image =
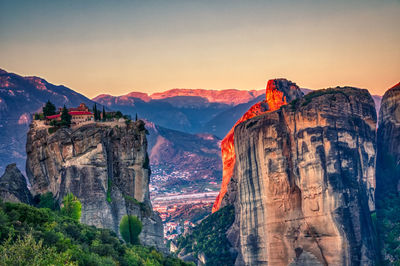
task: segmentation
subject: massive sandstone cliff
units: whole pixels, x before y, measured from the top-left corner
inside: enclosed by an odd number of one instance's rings
[[[48,129],[38,121],[33,122],[28,133],[26,149],[27,153],[26,171],[34,194],[52,192],[56,199],[60,202],[67,193],[72,192],[82,202],[82,211],[81,222],[90,225],[102,228],[108,228],[118,232],[119,223],[122,217],[127,214],[138,216],[144,225],[140,237],[142,244],[163,248],[163,230],[160,217],[152,211],[149,195],[149,180],[150,172],[147,148],[146,132],[143,121],[140,120],[127,126],[125,123],[92,123],[73,128],[62,128],[52,134],[48,134]]]
[[[384,94],[381,105],[379,117],[379,121],[377,135],[378,154],[377,157],[377,174],[376,178],[377,186],[377,197],[385,198],[385,195],[400,192],[400,82]]]
[[[316,91],[273,112],[268,112],[243,122],[236,126],[234,133],[235,155],[235,167],[224,198],[225,204],[234,203],[236,219],[227,234],[228,238],[238,251],[237,265],[373,265],[377,256],[375,243],[376,241],[370,214],[374,209],[375,138],[376,114],[373,101],[368,91],[348,87]]]
[[[400,261],[400,255],[398,251],[400,247],[399,236],[400,226],[398,213],[400,209],[400,116],[400,83],[399,83],[387,91],[383,97],[379,117],[379,122],[377,134],[377,149],[376,172],[376,213],[379,238],[382,250],[382,256],[387,262],[387,264],[394,265]]]
[[[217,211],[221,206],[224,196],[227,192],[228,186],[234,171],[236,157],[234,143],[234,130],[237,125],[249,119],[267,112],[275,111],[288,102],[301,97],[304,95],[298,86],[294,83],[285,79],[274,79],[268,81],[266,89],[266,98],[265,100],[254,105],[239,119],[221,142],[221,149],[223,165],[223,175],[221,189],[219,194],[216,199],[211,212]]]

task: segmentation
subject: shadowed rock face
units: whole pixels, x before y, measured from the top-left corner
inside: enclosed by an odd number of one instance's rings
[[[225,196],[227,202],[233,202],[235,206],[236,219],[228,234],[228,238],[240,251],[236,264],[258,265],[373,265],[377,254],[370,213],[374,208],[375,137],[376,117],[373,100],[367,91],[353,88],[336,88],[311,93],[303,98],[279,109],[248,120],[235,127],[234,139],[236,158],[234,173]]]
[[[400,192],[400,114],[400,82],[384,94],[381,105],[379,117],[379,124],[377,134],[378,153],[377,162],[377,174],[376,178],[377,186],[377,197],[384,198],[389,194],[393,193]]]
[[[27,184],[25,178],[15,164],[11,164],[7,166],[3,176],[0,177],[0,197],[3,201],[14,202],[20,202],[28,204],[31,204],[32,200],[31,194],[27,187]]]
[[[148,156],[146,151],[147,143],[144,122],[140,120],[127,126],[123,123],[93,123],[70,129],[61,129],[50,135],[45,127],[39,126],[37,121],[33,122],[28,133],[27,146],[27,173],[34,194],[44,193],[50,190],[59,202],[67,193],[72,192],[82,202],[82,211],[81,222],[98,227],[111,229],[118,233],[119,223],[123,216],[127,214],[138,216],[144,225],[139,238],[143,244],[163,248],[163,232],[161,220],[152,210],[149,195],[149,178],[150,172]]]
[[[379,123],[377,133],[377,149],[376,172],[376,215],[378,223],[378,232],[380,237],[382,258],[386,260],[388,265],[395,265],[400,259],[398,252],[399,245],[398,240],[398,235],[396,235],[400,227],[398,220],[398,204],[400,197],[400,82],[386,92],[382,100],[379,117]]]

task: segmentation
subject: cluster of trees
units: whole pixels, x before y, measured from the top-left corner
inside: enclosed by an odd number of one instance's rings
[[[51,116],[56,114],[56,106],[48,100],[48,101],[42,109],[42,110],[44,117]]]
[[[111,112],[106,112],[104,106],[102,107],[102,111],[98,110],[96,103],[92,109],[94,116],[94,121],[109,121],[115,119],[125,118],[126,120],[130,122],[130,117],[127,115],[123,115],[121,111]],[[56,107],[49,99],[42,109],[42,113],[34,113],[34,120],[44,120],[47,116],[51,116],[56,114]],[[51,125],[54,127],[67,126],[68,128],[71,124],[71,116],[68,112],[68,110],[65,105],[64,106],[61,112],[61,121],[54,121],[56,120],[51,121]],[[136,115],[136,121],[138,120],[137,113]]]
[[[227,206],[212,214],[202,221],[199,225],[192,229],[191,233],[180,237],[177,240],[177,245],[178,249],[176,253],[179,253],[183,248],[187,254],[192,252],[196,258],[200,252],[205,254],[207,265],[234,265],[236,257],[236,254],[230,253],[231,245],[226,237],[226,233],[229,227],[233,224],[235,215],[233,206]]]
[[[55,129],[63,126],[68,127],[71,125],[71,121],[72,117],[68,112],[68,110],[65,105],[64,106],[61,112],[61,121],[52,120],[50,124],[50,125],[54,127],[51,131],[55,131]],[[33,118],[36,120],[42,120],[46,118],[47,116],[51,116],[56,114],[56,107],[49,99],[42,109],[42,113],[40,114],[36,113]]]
[[[102,107],[102,111],[98,110],[97,105],[98,104],[95,104],[92,109],[92,113],[93,111],[95,121],[109,121],[114,119],[118,119],[122,118],[129,119],[129,116],[125,115],[123,115],[121,111],[111,112],[106,112],[104,106]]]
[[[384,265],[400,265],[400,196],[397,194],[388,194],[385,198],[377,201],[377,211],[373,214],[372,218],[375,226],[376,226],[379,238],[380,243],[380,248],[383,252],[384,258]]]
[[[50,193],[35,197],[37,207],[19,203],[0,202],[0,265],[172,265],[190,265],[176,258],[165,256],[154,249],[135,244],[125,243],[112,231],[89,226],[79,223],[76,209],[80,209],[77,198],[72,195],[67,195],[63,200],[63,206],[59,211]],[[128,227],[133,226],[133,233],[130,237],[137,240],[137,234],[141,231],[135,228],[137,222],[128,223]],[[124,219],[129,221],[129,217]],[[120,227],[124,227],[123,222]]]

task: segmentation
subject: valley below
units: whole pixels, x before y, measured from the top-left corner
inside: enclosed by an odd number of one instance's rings
[[[367,90],[350,87],[337,87],[314,91],[303,89],[287,79],[275,79],[268,81],[265,91],[238,92],[234,90],[207,92],[203,90],[173,90],[151,96],[137,93],[117,97],[104,95],[89,100],[64,87],[54,86],[39,78],[23,77],[4,71],[0,74],[4,104],[0,114],[5,118],[11,111],[25,117],[17,123],[1,124],[8,129],[0,138],[3,154],[0,158],[5,171],[0,180],[0,195],[5,201],[20,202],[40,208],[49,200],[53,211],[64,207],[64,201],[70,194],[78,200],[82,211],[78,222],[107,230],[117,237],[122,238],[121,224],[125,217],[136,217],[141,229],[136,241],[189,263],[214,265],[224,261],[230,265],[375,265],[381,261],[386,263],[397,262],[397,235],[399,223],[393,213],[397,208],[399,178],[398,137],[398,101],[399,83],[388,91],[384,97],[371,96]],[[58,91],[75,96],[77,101],[82,100],[78,107],[59,107],[58,114],[44,115],[45,109],[53,104],[48,100],[41,114],[42,96],[37,90]],[[26,145],[15,145],[7,157],[6,142],[14,143],[12,130],[27,131]],[[12,102],[22,102],[26,98],[37,103],[26,110],[10,108]],[[71,104],[65,96],[62,101],[54,92],[56,104]],[[157,116],[152,110],[163,110]],[[6,165],[11,160],[17,163]]]

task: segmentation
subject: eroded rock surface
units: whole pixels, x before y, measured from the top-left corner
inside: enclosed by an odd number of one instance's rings
[[[378,155],[377,162],[377,197],[385,198],[388,194],[400,192],[400,114],[400,82],[384,94],[381,105],[379,117],[379,124],[377,134]]]
[[[26,179],[17,167],[15,163],[7,166],[5,172],[0,178],[0,197],[3,201],[14,202],[20,202],[28,204],[32,204],[32,196],[30,192],[27,187]]]
[[[375,142],[376,114],[373,101],[368,91],[347,87],[330,89],[314,92],[275,111],[266,113],[243,122],[235,127],[234,138],[236,156],[234,173],[227,190],[231,191],[225,197],[234,202],[236,219],[228,233],[228,238],[237,248],[239,253],[236,265],[374,265],[374,261],[377,257],[375,237],[370,214],[374,209]]]
[[[149,182],[150,170],[147,149],[146,131],[144,126],[144,122],[140,120],[127,126],[123,123],[93,123],[70,129],[65,128],[61,129],[50,135],[47,128],[39,125],[37,121],[33,122],[28,133],[27,144],[27,173],[34,194],[52,192],[56,199],[60,202],[67,193],[72,192],[82,202],[82,211],[81,222],[98,227],[111,229],[118,233],[120,221],[125,214],[138,216],[143,224],[142,232],[139,236],[142,244],[153,246],[163,249],[163,230],[160,217],[152,211],[149,195]]]
[[[400,260],[400,256],[398,252],[400,245],[398,235],[400,227],[398,216],[400,193],[400,83],[399,83],[387,91],[383,97],[379,117],[379,123],[377,133],[377,149],[376,172],[376,213],[378,229],[382,258],[386,261],[387,265],[395,265]]]
[[[282,106],[295,99],[302,97],[304,94],[298,86],[294,83],[285,79],[274,79],[268,81],[266,88],[266,98],[265,100],[254,105],[238,120],[221,142],[221,149],[223,165],[223,175],[221,188],[213,206],[212,211],[213,212],[217,211],[220,207],[226,205],[223,202],[224,197],[227,192],[229,183],[233,174],[235,166],[236,157],[234,143],[234,130],[237,125],[256,116],[279,109]]]

